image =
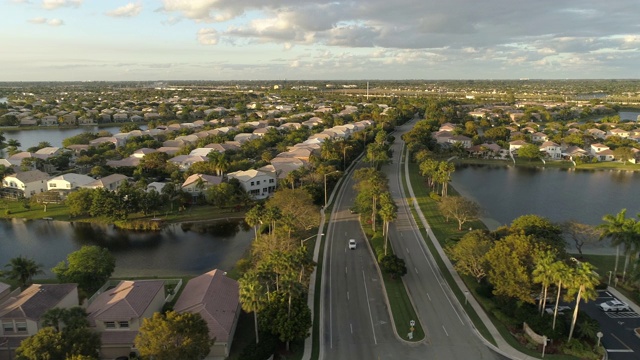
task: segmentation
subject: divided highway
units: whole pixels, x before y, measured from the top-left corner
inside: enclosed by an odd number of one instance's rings
[[[425,341],[418,343],[408,343],[399,339],[394,333],[380,277],[374,261],[373,255],[365,241],[358,222],[358,215],[348,212],[356,195],[351,177],[348,177],[337,195],[327,232],[322,279],[320,326],[320,359],[327,359],[458,359],[504,359],[488,348],[476,335],[461,306],[453,296],[419,235],[404,196],[400,181],[402,142],[400,136],[411,128],[413,122],[398,128],[395,134],[396,141],[393,145],[393,163],[382,168],[389,178],[389,186],[398,207],[398,218],[390,227],[390,239],[395,252],[406,261],[408,273],[404,278],[426,334]],[[348,249],[348,241],[352,238],[357,240],[357,249]],[[405,328],[398,329],[399,334],[408,332],[409,323]]]

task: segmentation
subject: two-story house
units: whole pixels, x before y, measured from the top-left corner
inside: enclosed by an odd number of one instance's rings
[[[242,171],[238,171],[227,174],[228,178],[234,178],[240,181],[240,183],[244,190],[254,199],[263,199],[271,195],[276,189],[277,182],[276,181],[276,176],[274,173],[264,172],[251,169],[253,170]]]
[[[31,171],[20,172],[5,176],[2,182],[3,187],[2,190],[4,195],[13,198],[18,198],[22,197],[29,198],[33,195],[47,191],[47,182],[50,177],[47,173],[37,170],[29,170]]]
[[[19,346],[21,341],[37,333],[42,327],[42,316],[49,310],[53,308],[70,308],[79,305],[78,291],[77,284],[33,284],[23,291],[17,290],[5,297],[0,304],[0,340],[3,344],[0,348],[0,359],[15,359],[15,349]]]
[[[209,188],[222,182],[222,177],[210,175],[202,174],[193,174],[185,180],[181,186],[182,190],[192,195],[192,197],[196,198],[205,193]]]
[[[88,318],[90,326],[94,331],[100,333],[102,344],[100,353],[102,358],[114,359],[120,356],[128,356],[134,349],[134,340],[142,323],[143,319],[152,317],[155,312],[160,312],[165,302],[164,280],[139,280],[137,281],[121,281],[116,286],[105,291],[96,296],[87,308]]]
[[[541,152],[542,152],[546,153],[549,158],[552,159],[561,159],[562,157],[562,151],[560,145],[554,142],[550,141],[545,141],[539,148]]]
[[[62,197],[68,194],[68,193],[86,185],[93,182],[95,179],[89,176],[75,173],[68,173],[52,178],[47,181],[47,190],[52,191],[58,191]]]
[[[100,188],[105,189],[111,191],[116,191],[120,185],[127,181],[128,177],[124,175],[120,174],[112,174],[93,181],[80,187],[94,189]]]

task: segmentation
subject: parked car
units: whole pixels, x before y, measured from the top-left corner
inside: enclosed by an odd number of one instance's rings
[[[354,239],[350,239],[349,242],[349,249],[356,249],[356,240]]]
[[[569,312],[571,309],[571,307],[563,305],[559,305],[558,308],[558,314],[564,314],[565,312]],[[553,315],[555,310],[555,307],[547,307],[545,310],[548,314]]]
[[[621,311],[630,311],[630,309],[629,305],[619,300],[615,299],[613,299],[597,305],[600,309],[606,312],[610,312],[612,311],[616,312]]]

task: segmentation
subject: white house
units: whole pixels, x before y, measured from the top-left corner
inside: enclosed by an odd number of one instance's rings
[[[107,176],[93,181],[80,187],[94,189],[98,188],[102,188],[111,191],[117,190],[119,186],[123,183],[127,181],[128,177],[124,175],[120,174],[112,174]]]
[[[606,150],[610,150],[611,149],[607,146],[603,144],[599,143],[594,143],[596,144],[591,144],[590,149],[590,154],[594,156],[601,152]]]
[[[54,191],[59,191],[62,193],[67,193],[81,187],[93,182],[95,179],[89,176],[80,174],[72,173],[61,175],[53,178],[47,181],[47,190]]]
[[[549,158],[554,159],[561,159],[562,157],[562,151],[560,145],[559,145],[554,142],[550,141],[546,141],[539,147],[540,151],[545,152]]]
[[[274,173],[263,172],[251,169],[253,170],[239,171],[227,174],[228,178],[233,178],[239,180],[241,185],[246,192],[255,199],[263,199],[275,192],[277,183],[276,176]]]
[[[34,195],[43,192],[47,190],[47,181],[50,177],[47,173],[37,170],[29,170],[31,171],[20,172],[5,176],[2,182],[3,188],[3,192],[12,197],[22,197],[29,198]]]
[[[517,150],[523,146],[528,144],[526,141],[522,140],[514,140],[516,141],[511,141],[509,144],[509,151],[512,152],[516,150]]]

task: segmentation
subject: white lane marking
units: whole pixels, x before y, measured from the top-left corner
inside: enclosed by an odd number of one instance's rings
[[[348,269],[345,265],[345,274],[349,273],[348,272]]]
[[[418,270],[417,267],[414,267],[416,274],[418,274]]]
[[[443,324],[442,327],[446,335],[449,336],[449,335],[445,327],[444,326]]]
[[[428,296],[429,301],[431,301],[430,295],[427,293],[427,298]]]
[[[406,252],[409,253],[409,249],[407,248],[406,247]]]
[[[374,344],[378,345],[377,344],[377,340],[376,338],[374,325],[373,321],[371,308],[368,294],[368,290],[366,284],[366,277],[364,271],[365,270],[362,270],[363,276],[363,281],[365,289],[366,299],[367,297],[367,303],[369,311],[370,318],[372,329],[373,334],[374,338]]]
[[[350,295],[348,290],[347,293],[347,299],[350,300]]]
[[[350,326],[351,334],[353,334],[353,327],[351,323],[350,322]]]

